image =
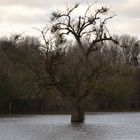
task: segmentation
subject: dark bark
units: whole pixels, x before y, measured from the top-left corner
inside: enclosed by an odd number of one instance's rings
[[[77,98],[79,99],[75,99],[72,101],[71,116],[71,122],[84,122],[85,116],[84,104],[83,99],[81,99]]]

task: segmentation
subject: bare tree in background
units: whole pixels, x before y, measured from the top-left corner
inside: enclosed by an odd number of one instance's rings
[[[137,38],[137,37],[132,36],[126,34],[119,36],[115,35],[113,38],[118,41],[119,45],[120,45],[121,49],[122,62],[126,64],[127,65],[133,65],[138,66],[139,60],[140,45],[140,41]],[[115,46],[116,49],[116,44],[114,44]]]

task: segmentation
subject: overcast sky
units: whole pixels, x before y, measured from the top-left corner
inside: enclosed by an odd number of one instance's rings
[[[33,28],[38,28],[43,27],[43,25],[47,23],[50,13],[54,10],[61,9],[67,5],[71,6],[73,4],[77,2],[81,2],[82,7],[86,5],[87,3],[94,2],[94,0],[0,0],[0,36],[7,35],[14,33],[19,33],[31,35],[36,35],[38,34],[36,30]],[[131,35],[138,36],[140,39],[140,27],[139,29],[140,23],[140,0],[98,0],[98,4],[105,6],[110,7],[112,11],[114,11],[117,16],[110,21],[108,26],[112,34],[122,34],[127,33]]]

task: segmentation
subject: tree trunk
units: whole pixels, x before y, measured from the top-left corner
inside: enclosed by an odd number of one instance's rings
[[[83,99],[74,99],[72,103],[71,116],[71,122],[84,122],[85,117],[85,113]]]

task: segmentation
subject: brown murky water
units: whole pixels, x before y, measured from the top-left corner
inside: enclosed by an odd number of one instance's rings
[[[0,140],[140,140],[140,113],[96,113],[93,115],[86,115],[86,120],[84,124],[71,124],[70,121],[70,116],[68,115],[45,115],[25,116],[1,117],[0,120]]]

